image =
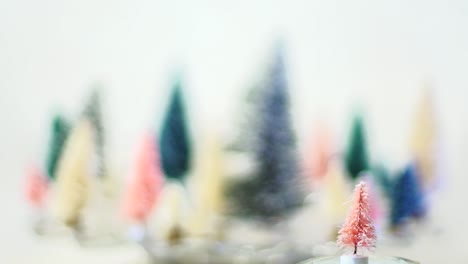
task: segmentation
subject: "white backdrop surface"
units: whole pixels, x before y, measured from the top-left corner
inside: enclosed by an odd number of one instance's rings
[[[30,236],[27,227],[27,209],[22,199],[21,189],[26,166],[33,161],[42,164],[48,141],[48,130],[51,114],[58,108],[72,118],[77,116],[89,91],[89,83],[102,80],[106,88],[104,100],[109,158],[116,170],[124,174],[128,171],[134,147],[145,130],[159,125],[169,91],[170,77],[175,69],[182,68],[185,74],[186,92],[192,131],[196,136],[215,125],[226,135],[235,127],[236,109],[249,85],[256,79],[270,52],[273,40],[279,35],[286,40],[288,52],[287,57],[295,123],[300,142],[306,142],[316,119],[327,119],[341,143],[349,122],[350,112],[357,103],[365,109],[373,157],[382,157],[393,166],[398,167],[408,158],[407,139],[415,104],[426,82],[432,84],[446,163],[444,185],[437,197],[433,213],[446,234],[438,241],[425,237],[417,245],[389,252],[422,260],[426,263],[447,263],[444,258],[450,255],[454,263],[466,263],[468,252],[462,249],[468,235],[464,222],[468,216],[465,209],[467,178],[467,136],[468,58],[468,2],[459,0],[375,1],[370,0],[348,1],[119,1],[0,0],[0,165],[0,205],[3,209],[0,218],[0,262],[5,263],[67,263],[124,263],[138,252],[135,248],[80,251],[67,242],[40,241]]]

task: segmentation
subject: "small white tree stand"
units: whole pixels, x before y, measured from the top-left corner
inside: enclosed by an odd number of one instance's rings
[[[355,255],[344,255],[340,257],[340,264],[367,264],[369,263],[368,258],[367,256]]]

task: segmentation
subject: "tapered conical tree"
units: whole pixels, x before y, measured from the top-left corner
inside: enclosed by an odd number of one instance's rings
[[[188,130],[188,126],[186,122],[185,109],[182,93],[181,81],[177,80],[174,85],[170,103],[169,104],[161,131],[160,142],[161,161],[163,170],[167,178],[174,180],[183,181],[191,166],[191,148]]]
[[[345,166],[349,176],[354,180],[358,178],[360,173],[369,169],[369,165],[366,138],[365,130],[362,117],[359,115],[354,118],[351,129],[348,146],[345,155]]]
[[[333,149],[331,139],[330,131],[324,122],[316,122],[313,137],[310,144],[311,146],[307,156],[307,160],[305,161],[308,175],[312,183],[316,186],[320,185],[323,181],[328,172],[330,161],[332,158],[333,153]]]
[[[375,181],[385,195],[387,197],[391,197],[393,189],[393,182],[391,178],[390,179],[390,174],[388,170],[383,164],[379,163],[380,164],[373,165],[371,169],[373,177]]]
[[[421,99],[418,107],[416,111],[412,126],[410,141],[410,147],[411,153],[418,163],[418,166],[420,171],[423,187],[426,189],[430,189],[436,182],[436,172],[438,160],[436,158],[437,136],[437,127],[431,90],[427,88]]]
[[[128,187],[124,202],[124,212],[127,219],[135,223],[146,224],[147,220],[159,198],[164,182],[163,180],[159,162],[159,158],[156,151],[156,143],[154,139],[151,135],[146,135],[140,147],[138,155],[135,162],[134,172],[130,181]]]
[[[266,221],[270,220],[274,221],[286,216],[300,205],[303,197],[301,188],[296,145],[289,112],[289,105],[288,90],[282,50],[278,50],[276,54],[272,65],[268,73],[266,82],[258,104],[258,129],[255,133],[256,137],[253,154],[255,168],[247,179],[235,184],[229,188],[229,192],[233,199],[232,208],[235,214]]]
[[[93,162],[93,154],[95,153],[93,141],[93,131],[91,123],[87,119],[83,118],[76,124],[70,134],[65,146],[62,158],[57,171],[57,181],[54,212],[60,221],[76,230],[80,229],[82,213],[87,204],[91,189],[91,175],[93,174],[91,170]]]
[[[329,219],[335,224],[341,222],[343,218],[346,214],[346,209],[345,205],[349,196],[351,193],[351,189],[347,183],[347,179],[343,172],[341,164],[336,160],[330,160],[330,166],[323,180],[323,187],[321,190],[322,196],[320,202],[323,207],[324,211]]]
[[[217,136],[213,135],[203,141],[203,148],[200,149],[200,154],[197,159],[198,160],[193,180],[193,190],[192,194],[195,212],[193,218],[190,231],[195,235],[210,236],[215,236],[220,234],[223,230],[219,230],[219,224],[220,216],[224,211],[225,204],[224,203],[224,169],[223,154],[220,142]]]
[[[89,119],[92,126],[95,145],[95,149],[97,157],[97,164],[96,162],[97,169],[97,173],[98,177],[102,177],[106,175],[105,160],[105,150],[104,152],[105,141],[104,130],[102,118],[102,112],[101,93],[100,87],[96,86],[89,97],[87,102],[83,111],[83,116]]]
[[[351,209],[339,233],[337,241],[339,246],[353,248],[353,254],[356,255],[358,248],[373,249],[376,244],[376,231],[370,215],[370,204],[367,186],[365,182],[361,182],[356,185]]]
[[[47,169],[47,175],[51,181],[56,178],[56,172],[61,155],[70,129],[70,125],[65,118],[61,114],[57,114],[53,119],[51,127],[51,135],[48,154],[46,167]]]
[[[424,201],[424,196],[419,178],[417,174],[418,170],[414,163],[410,163],[401,173],[396,180],[392,193],[391,202],[391,209],[390,222],[393,227],[397,227],[400,226],[412,218],[419,218],[425,215],[426,209]]]
[[[48,184],[47,179],[40,170],[40,169],[36,167],[32,167],[28,170],[28,174],[26,179],[25,194],[27,200],[32,207],[41,209],[45,207],[48,190]]]
[[[227,146],[227,150],[237,152],[248,153],[253,151],[253,147],[256,143],[257,135],[255,134],[258,129],[257,115],[258,111],[258,106],[260,99],[262,95],[262,86],[260,82],[250,87],[245,96],[244,100],[238,110],[241,114],[240,116],[238,132],[232,142]]]

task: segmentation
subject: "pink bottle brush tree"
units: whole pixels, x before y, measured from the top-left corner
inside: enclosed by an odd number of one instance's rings
[[[45,206],[46,198],[48,190],[48,183],[46,178],[38,167],[32,167],[28,170],[27,174],[25,190],[25,195],[27,200],[32,207],[37,209],[41,209]]]
[[[28,169],[26,178],[24,194],[27,201],[33,210],[32,213],[32,225],[33,229],[36,234],[40,235],[44,234],[46,225],[46,218],[45,214],[48,191],[48,182],[46,177],[38,167],[33,166]]]
[[[330,166],[330,161],[334,153],[333,152],[334,148],[331,139],[331,135],[330,131],[324,121],[320,122],[317,122],[315,132],[311,141],[311,146],[308,160],[305,160],[307,174],[310,176],[310,179],[314,187],[319,186],[322,184]]]
[[[370,250],[374,250],[376,243],[376,232],[370,213],[370,205],[368,192],[366,183],[362,181],[356,185],[351,209],[339,233],[337,243],[342,247],[348,247],[353,248],[353,256],[357,255],[358,248],[362,248]]]
[[[163,185],[162,173],[160,168],[160,164],[156,149],[156,143],[153,137],[149,135],[146,135],[140,147],[134,169],[134,173],[129,183],[124,203],[124,213],[127,219],[136,224],[144,225],[158,199],[160,193]]]

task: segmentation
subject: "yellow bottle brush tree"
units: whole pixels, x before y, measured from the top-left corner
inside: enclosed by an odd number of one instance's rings
[[[55,213],[59,220],[67,226],[73,229],[78,239],[80,239],[83,232],[83,223],[82,214],[83,210],[87,205],[90,192],[91,177],[94,173],[94,146],[92,125],[87,118],[81,118],[71,132],[67,141],[61,158],[59,164],[57,172],[57,185],[55,201]]]
[[[218,137],[212,135],[203,140],[203,148],[200,149],[200,154],[197,160],[196,168],[192,183],[193,189],[194,216],[191,225],[191,233],[195,236],[211,238],[222,238],[223,231],[221,227],[225,204],[224,199],[224,171],[223,150]]]
[[[437,155],[437,129],[436,125],[432,94],[430,89],[426,89],[420,101],[413,120],[413,125],[410,136],[410,151],[417,164],[421,173],[422,183],[425,190],[430,189],[435,184],[436,170],[438,164]]]

